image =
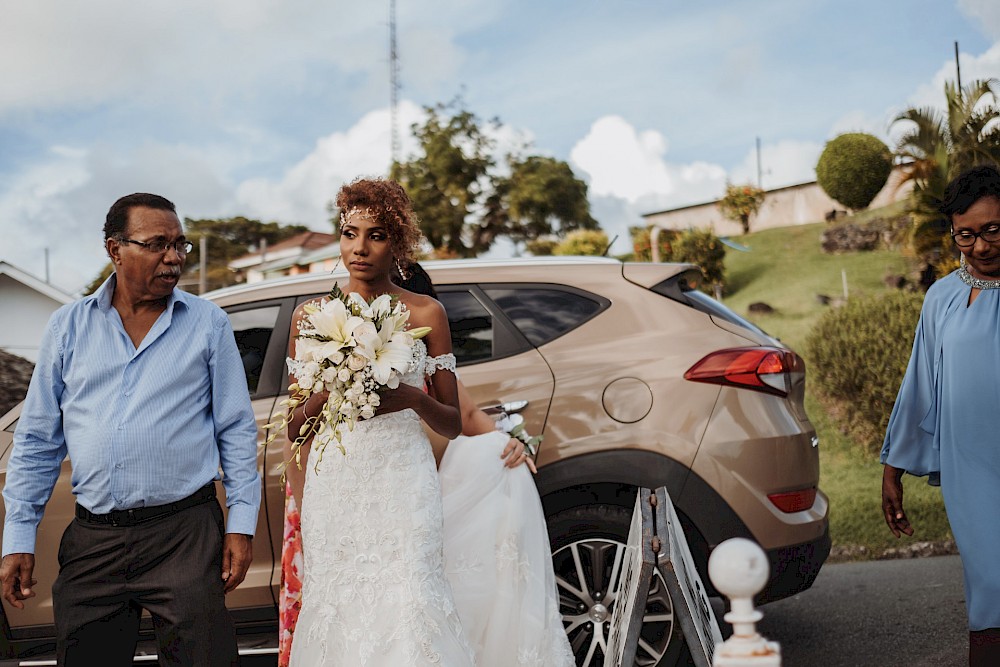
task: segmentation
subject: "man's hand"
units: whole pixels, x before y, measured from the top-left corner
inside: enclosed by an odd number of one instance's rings
[[[14,607],[20,609],[24,608],[23,600],[36,596],[35,592],[30,588],[38,582],[33,577],[33,571],[35,563],[35,558],[33,554],[25,553],[13,553],[4,557],[0,566],[0,580],[3,597]]]
[[[249,535],[234,533],[227,533],[224,539],[221,577],[225,583],[224,592],[228,593],[235,589],[243,582],[252,559],[252,541]]]
[[[527,454],[525,444],[516,438],[511,437],[501,455],[501,458],[505,459],[505,465],[509,468],[515,468],[523,463],[527,465],[532,474],[537,472],[534,462]]]
[[[912,537],[913,529],[906,516],[903,506],[903,492],[902,477],[904,470],[886,464],[883,471],[882,492],[882,506],[886,523],[895,536],[899,538],[901,533]]]

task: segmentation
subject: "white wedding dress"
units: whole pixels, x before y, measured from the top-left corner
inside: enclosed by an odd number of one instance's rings
[[[466,636],[473,645],[478,667],[572,667],[576,664],[562,623],[544,515],[537,489],[526,465],[508,469],[500,456],[510,437],[501,431],[472,437],[459,437],[448,444],[439,470],[443,492],[445,567]]]
[[[302,604],[291,652],[291,665],[297,667],[342,666],[355,667],[436,665],[446,667],[464,667],[474,665],[473,653],[465,637],[444,568],[441,489],[432,450],[416,412],[408,409],[359,422],[343,439],[346,456],[330,444],[316,472],[317,447],[310,450],[301,515],[304,568]],[[416,341],[413,365],[402,381],[421,387],[427,358],[423,341]],[[436,358],[430,360],[430,370],[443,366],[454,369],[453,356],[450,365]]]

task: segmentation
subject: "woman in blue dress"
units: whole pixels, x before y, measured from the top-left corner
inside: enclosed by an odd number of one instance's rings
[[[1000,173],[993,166],[979,166],[962,173],[947,187],[941,210],[951,224],[951,234],[962,255],[962,267],[935,283],[927,292],[914,339],[912,354],[889,422],[881,455],[883,465],[882,506],[886,522],[895,536],[914,534],[903,507],[902,473],[929,477],[929,484],[940,484],[950,524],[962,558],[970,633],[969,665],[1000,665],[1000,468]]]

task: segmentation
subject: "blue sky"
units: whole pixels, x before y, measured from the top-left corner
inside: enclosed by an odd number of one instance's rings
[[[646,212],[715,199],[727,182],[756,180],[755,138],[760,136],[765,188],[810,180],[824,142],[844,131],[869,131],[892,143],[889,120],[907,105],[941,105],[943,82],[954,77],[953,42],[959,41],[963,80],[1000,75],[1000,4],[992,0],[769,0],[704,3],[574,0],[397,0],[404,148],[413,148],[405,130],[425,106],[462,94],[469,108],[483,118],[499,117],[505,127],[497,139],[503,146],[527,138],[536,152],[567,160],[589,185],[593,213],[625,251],[625,229]],[[101,229],[107,208],[120,194],[151,190],[175,200],[182,217],[248,216],[328,230],[324,207],[341,183],[358,175],[384,173],[389,161],[387,1],[231,0],[100,0],[84,3],[37,0],[0,5],[0,257],[41,276],[48,247],[52,282],[72,293],[88,282],[104,264]]]

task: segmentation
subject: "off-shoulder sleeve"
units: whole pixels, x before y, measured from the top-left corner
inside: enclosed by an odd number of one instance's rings
[[[425,364],[425,375],[429,377],[436,373],[439,370],[446,370],[456,373],[456,357],[451,353],[446,354],[433,357],[427,357]]]

